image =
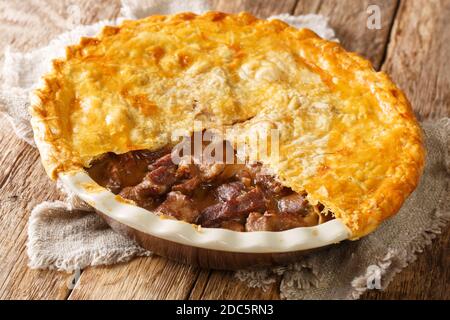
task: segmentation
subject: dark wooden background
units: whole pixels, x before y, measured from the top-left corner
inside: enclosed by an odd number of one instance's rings
[[[249,288],[234,277],[232,272],[211,271],[174,263],[158,257],[136,259],[131,262],[108,267],[89,268],[83,271],[74,289],[70,290],[67,285],[72,275],[59,272],[31,270],[27,266],[26,246],[28,217],[33,207],[44,200],[58,199],[59,195],[53,183],[47,178],[39,161],[38,151],[16,138],[8,122],[0,116],[0,299],[210,299],[278,299],[279,295],[277,282],[267,292]],[[337,31],[337,36],[348,50],[357,51],[371,60],[376,69],[385,70],[407,94],[419,119],[433,119],[450,115],[450,28],[447,20],[450,15],[450,0],[272,0],[212,0],[212,5],[217,10],[232,12],[248,11],[260,17],[281,13],[303,14],[308,13],[319,13],[329,17],[331,26]],[[80,8],[81,23],[85,24],[119,15],[119,1],[71,0],[44,0],[22,1],[0,0],[0,56],[7,45],[19,50],[29,50],[46,44],[52,37],[67,30],[67,6],[77,4]],[[447,229],[408,267],[395,278],[386,291],[370,291],[364,295],[363,299],[450,299],[449,253],[448,249],[450,233]],[[369,30],[366,26],[368,15],[366,8],[374,3],[381,8],[382,29]]]

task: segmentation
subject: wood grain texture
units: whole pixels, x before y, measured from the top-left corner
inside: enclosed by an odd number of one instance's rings
[[[404,91],[410,100],[419,119],[433,119],[445,116],[450,116],[450,35],[448,21],[450,14],[450,1],[440,0],[416,0],[412,1],[402,1],[392,33],[385,62],[383,68]]]
[[[74,290],[70,291],[67,286],[70,275],[53,271],[38,271],[28,269],[25,249],[27,220],[31,209],[41,201],[59,198],[53,183],[49,181],[40,164],[38,152],[15,137],[5,119],[0,119],[0,229],[0,299],[18,298],[23,299],[175,299],[279,299],[278,282],[269,286],[267,291],[249,287],[235,278],[233,273],[203,270],[193,267],[174,263],[159,257],[140,258],[125,264],[84,270]],[[312,12],[327,15],[346,49],[359,52],[370,59],[378,69],[381,65],[405,91],[411,100],[416,111],[421,118],[433,118],[449,114],[449,102],[450,73],[446,63],[449,59],[450,32],[445,24],[445,19],[450,13],[448,1],[403,0],[398,6],[397,1],[305,0],[268,1],[262,0],[212,0],[213,7],[217,10],[236,12],[248,11],[260,17],[294,11],[298,14]],[[81,24],[117,16],[119,7],[119,1],[71,0],[34,0],[24,5],[22,1],[0,0],[0,10],[1,54],[7,44],[19,50],[28,50],[44,44],[56,34],[66,30],[66,26],[57,17],[67,17],[67,5],[76,4],[81,10]],[[450,234],[448,227],[442,236],[421,254],[416,261],[397,276],[385,292],[372,291],[363,296],[368,299],[450,299],[449,254],[448,250]],[[368,3],[381,5],[382,13],[382,30],[368,30],[366,26]],[[8,9],[27,13],[23,17],[13,20],[5,18]],[[393,18],[396,22],[391,32]]]
[[[275,282],[267,286],[267,288],[255,288],[249,287],[247,283],[243,282],[236,278],[234,272],[225,272],[211,271],[206,275],[206,271],[204,275],[199,277],[190,295],[189,299],[197,300],[201,299],[208,300],[224,299],[225,300],[237,299],[256,300],[262,300],[279,299],[279,282]]]
[[[118,15],[120,6],[119,0],[101,0],[97,1],[87,0],[76,1],[68,0],[0,0],[0,31],[3,45],[10,45],[14,48],[23,51],[30,50],[42,46],[46,44],[57,35],[71,30],[74,25],[83,24],[89,24],[97,20],[109,19]],[[5,46],[2,47],[0,52],[3,52]]]
[[[157,256],[148,258],[139,258],[127,263],[104,267],[88,268],[82,274],[77,284],[68,298],[72,300],[81,299],[187,299],[194,283],[199,275],[199,271],[197,268],[172,262],[168,260]]]
[[[284,13],[293,13],[297,2],[297,0],[274,0],[276,1],[268,0],[222,0],[210,0],[210,5],[213,10],[235,13],[246,11],[260,18],[266,18],[273,15]]]
[[[321,14],[329,18],[330,25],[336,32],[337,37],[345,48],[350,51],[354,51],[362,55],[371,61],[376,69],[380,68],[384,54],[389,34],[396,10],[398,4],[398,0],[362,0],[358,1],[350,0],[299,0],[294,14],[301,14],[314,13]],[[369,16],[367,9],[370,5],[375,5],[379,6],[381,14],[381,29],[367,29],[367,20]]]

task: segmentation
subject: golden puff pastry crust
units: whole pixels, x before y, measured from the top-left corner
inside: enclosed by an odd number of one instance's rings
[[[33,129],[45,169],[51,178],[56,178],[60,172],[76,171],[89,166],[92,160],[107,152],[124,153],[131,150],[160,148],[170,143],[171,133],[179,129],[193,128],[194,121],[200,120],[205,128],[223,126],[231,129],[229,135],[238,136],[252,129],[267,126],[280,131],[280,147],[278,157],[268,157],[263,161],[283,183],[297,192],[307,192],[310,202],[320,202],[351,229],[353,238],[358,238],[374,230],[382,221],[397,212],[406,198],[416,188],[424,163],[424,153],[421,130],[406,98],[385,73],[374,71],[370,63],[356,54],[345,51],[339,44],[321,39],[310,30],[293,28],[278,20],[260,20],[246,13],[234,14],[209,12],[203,15],[188,13],[165,16],[152,16],[138,21],[126,21],[118,27],[105,27],[97,38],[84,38],[78,45],[67,47],[67,58],[53,61],[53,70],[43,78],[44,84],[36,92],[31,108]]]

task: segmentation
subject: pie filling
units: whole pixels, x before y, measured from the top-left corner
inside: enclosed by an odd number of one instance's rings
[[[182,157],[178,164],[173,163],[171,148],[166,148],[156,151],[140,150],[118,155],[113,153],[106,154],[96,161],[87,170],[90,176],[100,185],[143,208],[162,216],[167,216],[204,227],[224,228],[236,231],[280,231],[300,227],[314,226],[333,219],[331,213],[324,213],[322,204],[312,205],[307,201],[305,193],[300,194],[281,184],[273,175],[269,174],[261,163],[238,163],[228,164],[224,161],[207,163],[198,161],[192,156]]]

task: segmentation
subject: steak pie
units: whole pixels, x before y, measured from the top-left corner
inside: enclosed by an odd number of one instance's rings
[[[32,126],[45,169],[52,179],[85,170],[96,183],[116,194],[117,199],[136,205],[164,218],[176,219],[207,228],[222,228],[237,231],[281,231],[299,227],[309,227],[339,218],[351,231],[351,238],[356,239],[371,232],[385,219],[395,214],[416,186],[424,164],[424,152],[421,131],[407,100],[385,73],[374,71],[370,63],[356,54],[345,51],[339,44],[321,39],[310,30],[293,28],[278,20],[260,20],[246,13],[234,14],[210,12],[202,15],[187,13],[165,16],[151,16],[142,20],[128,21],[117,27],[105,27],[96,38],[83,38],[79,44],[67,48],[67,57],[53,61],[53,70],[46,75],[31,104]],[[215,143],[221,145],[233,161],[206,162],[193,156],[183,156],[177,164],[173,159],[173,149],[181,139],[173,133],[181,131],[185,141],[208,130],[214,133]],[[261,154],[251,140],[239,141],[255,134],[272,148],[276,144],[276,152]]]

